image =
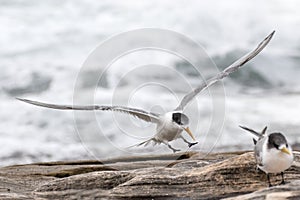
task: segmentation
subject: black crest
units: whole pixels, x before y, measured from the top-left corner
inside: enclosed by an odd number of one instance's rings
[[[185,125],[189,124],[189,120],[187,116],[182,113],[173,113],[172,116],[172,120],[176,123],[180,125]]]
[[[273,133],[269,135],[268,146],[269,150],[270,148],[274,148],[278,149],[280,147],[278,146],[285,145],[287,146],[287,141],[285,137],[284,137],[282,133]]]

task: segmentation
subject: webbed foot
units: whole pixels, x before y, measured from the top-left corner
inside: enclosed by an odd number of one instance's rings
[[[188,146],[189,148],[193,146],[194,145],[198,144],[198,142],[194,142],[192,143],[188,143]]]

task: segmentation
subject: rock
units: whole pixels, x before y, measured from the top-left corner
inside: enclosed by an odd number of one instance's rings
[[[0,199],[7,199],[94,199],[131,199],[152,198],[159,199],[163,198],[176,199],[218,199],[222,198],[235,199],[251,199],[296,198],[300,197],[300,178],[299,153],[295,154],[295,164],[285,172],[287,184],[268,188],[266,175],[256,169],[252,152],[240,152],[207,154],[196,152],[181,153],[162,155],[138,156],[98,161],[92,161],[59,162],[39,163],[27,165],[19,165],[0,168]],[[273,175],[271,180],[274,185],[279,184],[281,180],[279,175]]]
[[[227,198],[227,200],[247,200],[266,199],[274,200],[291,199],[300,199],[300,180],[294,180],[284,185],[281,185],[270,188],[265,188],[255,192],[248,194],[235,197]]]

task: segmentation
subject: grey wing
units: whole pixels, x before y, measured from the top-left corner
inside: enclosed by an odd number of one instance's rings
[[[258,166],[263,166],[262,154],[263,146],[264,143],[267,138],[265,137],[263,138],[262,138],[258,140],[256,145],[255,146],[254,153],[255,151],[255,159]]]
[[[251,133],[259,138],[262,137],[262,134],[257,132],[252,129],[248,128],[244,126],[238,126],[241,128]]]
[[[144,111],[144,110],[133,108],[121,106],[112,106],[92,105],[62,105],[46,103],[35,101],[30,100],[21,98],[17,98],[18,100],[34,105],[53,109],[64,110],[85,110],[90,111],[94,110],[109,111],[115,111],[128,114],[148,122],[158,123],[159,117],[159,115],[154,113]]]
[[[238,60],[229,66],[220,73],[214,77],[211,78],[206,82],[199,86],[191,92],[184,96],[184,97],[181,102],[175,110],[183,110],[186,105],[197,95],[204,89],[210,86],[226,77],[233,72],[237,70],[253,58],[263,50],[267,45],[272,38],[275,32],[274,30],[273,32],[264,39],[255,49]]]

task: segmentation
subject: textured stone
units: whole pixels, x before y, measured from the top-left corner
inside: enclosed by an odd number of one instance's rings
[[[196,152],[187,152],[174,154],[144,156],[126,157],[115,159],[96,161],[54,162],[12,166],[0,168],[0,199],[117,199],[165,198],[174,199],[218,199],[222,198],[235,199],[275,199],[290,198],[294,199],[299,197],[300,185],[300,177],[299,154],[295,154],[296,163],[285,173],[287,184],[268,188],[266,175],[256,169],[252,152],[242,152],[207,154]],[[280,175],[272,175],[272,183],[276,185],[280,183],[281,179]]]

